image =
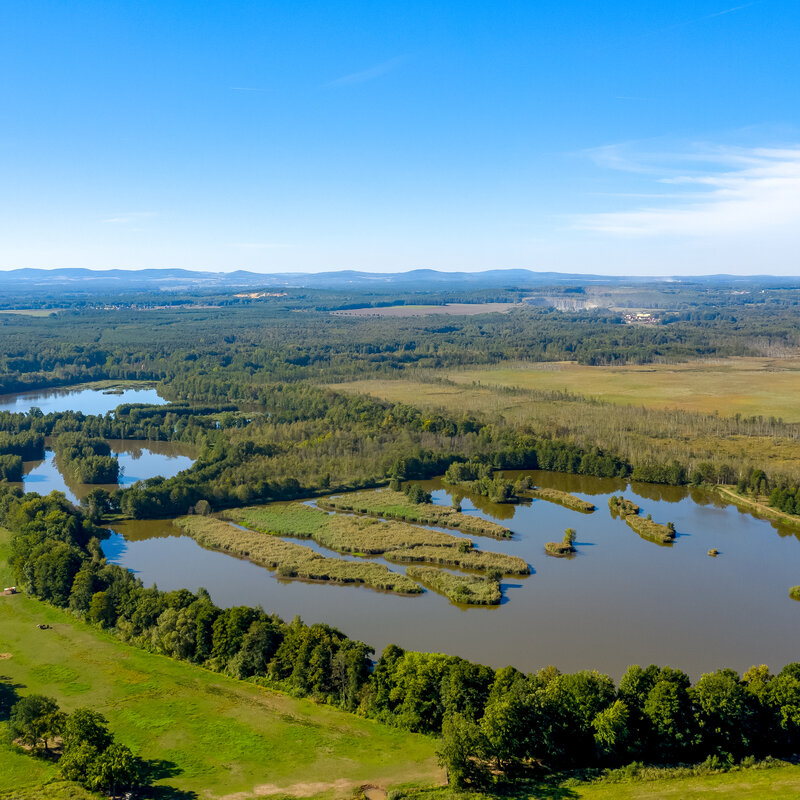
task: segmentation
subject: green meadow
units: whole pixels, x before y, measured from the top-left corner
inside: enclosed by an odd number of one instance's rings
[[[387,788],[402,782],[431,786],[444,780],[434,755],[434,739],[404,732],[325,706],[229,678],[192,665],[136,649],[58,609],[23,595],[0,597],[0,675],[12,680],[20,694],[41,693],[55,697],[66,712],[85,705],[104,713],[117,739],[151,762],[158,777],[152,797],[169,798],[246,798],[259,796],[346,797],[365,784]],[[87,795],[68,786],[41,788],[58,773],[55,765],[24,754],[8,741],[7,722],[0,720],[0,799],[81,798]],[[12,580],[7,564],[9,532],[0,529],[0,582],[7,586]],[[37,624],[50,624],[51,630],[38,630]]]

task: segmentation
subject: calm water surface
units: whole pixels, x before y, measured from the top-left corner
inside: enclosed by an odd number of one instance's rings
[[[191,466],[194,460],[191,456],[192,448],[180,443],[119,440],[107,440],[112,452],[117,455],[121,470],[119,485],[125,486],[150,477],[159,476],[168,478]],[[48,449],[43,460],[24,462],[23,491],[46,494],[54,490],[64,492],[69,500],[76,503],[94,488],[104,488],[110,491],[116,489],[118,485],[83,484],[77,483],[60,471],[54,452]]]
[[[135,571],[147,586],[155,582],[163,590],[206,587],[218,605],[259,605],[288,619],[299,613],[306,622],[327,622],[381,650],[390,641],[410,649],[446,652],[496,666],[512,664],[527,672],[552,663],[564,670],[597,668],[618,677],[629,663],[672,664],[696,675],[725,665],[741,670],[764,662],[775,668],[800,659],[800,604],[787,597],[790,586],[800,583],[800,541],[796,532],[753,517],[698,490],[655,486],[534,471],[536,484],[569,491],[599,506],[589,516],[540,500],[517,506],[491,504],[485,498],[465,496],[462,511],[502,522],[516,533],[512,541],[502,542],[473,536],[478,546],[521,556],[533,566],[532,576],[504,580],[504,603],[498,608],[457,608],[435,593],[406,598],[359,588],[280,580],[271,572],[246,561],[203,549],[165,521],[120,523],[104,546],[108,558]],[[624,491],[658,522],[674,521],[679,535],[672,547],[660,547],[639,537],[623,521],[610,517],[607,498]],[[558,560],[544,555],[544,542],[559,540],[568,526],[577,529],[577,557]],[[438,481],[430,481],[436,503],[451,504],[450,491]],[[711,547],[721,551],[716,559],[706,555]]]
[[[21,412],[28,412],[34,407],[40,408],[44,414],[55,412],[72,411],[80,411],[88,415],[104,414],[125,403],[142,403],[154,405],[164,405],[167,401],[158,396],[156,388],[127,388],[118,393],[106,393],[110,391],[84,387],[82,388],[71,388],[51,389],[7,395],[0,395],[0,411]]]

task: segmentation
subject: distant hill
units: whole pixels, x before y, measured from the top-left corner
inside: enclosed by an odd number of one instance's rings
[[[264,274],[245,271],[223,272],[192,271],[183,269],[101,270],[70,268],[51,270],[25,268],[0,272],[0,287],[5,293],[37,295],[55,293],[82,295],[138,291],[226,290],[289,287],[327,289],[371,289],[384,290],[389,287],[418,290],[456,288],[525,288],[549,285],[636,284],[670,282],[691,283],[739,283],[768,282],[774,285],[796,284],[798,279],[720,275],[689,278],[624,277],[534,271],[523,269],[497,269],[478,272],[445,272],[429,269],[420,269],[396,273],[376,273],[348,270],[314,273],[284,273]]]

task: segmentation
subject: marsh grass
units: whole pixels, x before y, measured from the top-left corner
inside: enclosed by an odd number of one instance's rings
[[[462,513],[450,507],[438,506],[431,503],[413,504],[403,492],[383,489],[376,491],[364,491],[323,498],[316,502],[322,508],[344,511],[349,511],[387,519],[395,519],[413,523],[450,528],[477,535],[501,539],[511,538],[512,531],[496,523]]]
[[[498,605],[501,600],[501,593],[499,581],[486,577],[456,575],[431,567],[420,567],[410,566],[407,570],[408,575],[434,591],[444,595],[454,603],[469,605]]]
[[[505,575],[530,575],[530,567],[522,558],[505,554],[476,550],[461,550],[454,548],[420,546],[408,548],[399,548],[385,553],[385,559],[398,563],[423,563],[451,567],[473,571],[483,571],[498,570]]]
[[[248,559],[254,563],[276,571],[280,577],[297,578],[347,584],[359,584],[377,589],[405,594],[417,594],[421,592],[420,587],[404,575],[392,572],[385,565],[368,562],[356,562],[324,556],[302,545],[286,542],[279,538],[241,529],[216,518],[201,516],[189,516],[176,519],[175,524],[193,538],[202,546]]]
[[[311,538],[319,544],[339,552],[378,555],[394,549],[420,546],[455,547],[466,541],[471,547],[472,541],[448,533],[422,528],[403,522],[393,520],[383,521],[373,518],[333,514],[299,503],[289,503],[249,507],[227,511],[224,516],[250,529],[278,536]]]
[[[629,527],[630,527],[641,537],[659,544],[665,545],[672,544],[676,535],[674,530],[667,525],[663,525],[639,516],[632,515],[628,515],[623,518]]]
[[[596,509],[595,505],[576,496],[566,492],[550,488],[545,488],[535,487],[524,493],[535,498],[555,503],[576,511],[583,513],[592,513]]]

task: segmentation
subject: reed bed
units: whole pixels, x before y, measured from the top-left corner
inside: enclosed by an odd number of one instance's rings
[[[326,547],[339,552],[376,555],[400,548],[424,546],[443,547],[472,546],[472,541],[444,532],[430,530],[399,521],[382,521],[368,517],[346,516],[333,514],[299,503],[246,507],[225,512],[225,517],[253,530],[278,536],[309,538]]]
[[[628,515],[623,518],[627,525],[633,529],[636,533],[642,537],[658,544],[667,545],[672,544],[676,535],[675,531],[667,525],[663,525],[639,516],[633,515]]]
[[[197,516],[187,516],[175,520],[175,524],[204,547],[245,558],[259,565],[276,571],[280,577],[299,578],[345,584],[359,584],[373,588],[405,594],[419,594],[421,590],[418,584],[406,576],[391,571],[385,565],[368,562],[354,562],[332,557],[326,557],[302,545],[286,542],[277,537],[240,529],[222,520],[211,517]]]
[[[451,548],[419,546],[410,548],[399,548],[385,553],[385,559],[398,563],[423,563],[477,571],[498,571],[505,575],[530,575],[530,566],[520,557],[497,553],[475,550],[462,550]]]
[[[499,581],[493,579],[471,576],[459,576],[430,567],[416,567],[410,566],[407,570],[408,575],[432,590],[447,597],[451,602],[468,605],[498,605],[501,600],[501,593]]]
[[[550,488],[545,488],[535,487],[523,493],[529,495],[535,498],[559,504],[576,511],[583,513],[591,513],[595,511],[596,507],[591,503],[569,493]]]
[[[512,532],[502,525],[463,513],[453,508],[426,503],[414,504],[403,492],[386,489],[375,491],[361,491],[333,497],[323,498],[317,501],[319,506],[326,509],[358,513],[388,519],[395,519],[418,524],[450,528],[472,534],[500,539],[512,538]]]

